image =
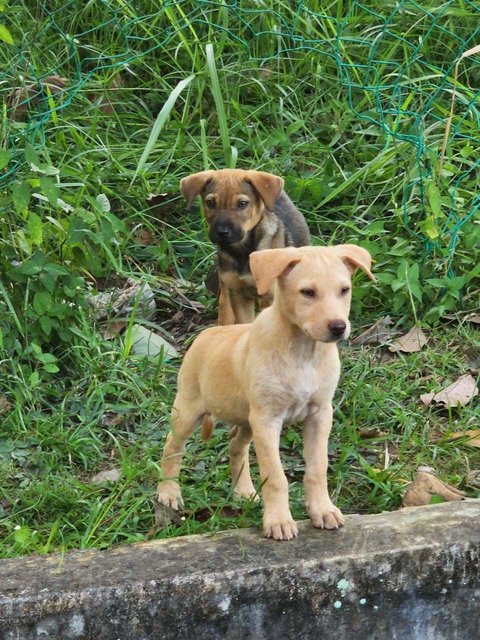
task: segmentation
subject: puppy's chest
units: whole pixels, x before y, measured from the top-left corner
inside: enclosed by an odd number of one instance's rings
[[[286,367],[274,383],[265,383],[262,392],[264,399],[280,412],[285,414],[285,422],[303,421],[308,414],[312,402],[330,402],[333,396],[338,379],[338,372],[334,371],[326,372],[313,365],[304,365],[293,369]]]
[[[251,273],[246,273],[240,274],[235,271],[226,271],[224,272],[220,272],[220,279],[227,288],[242,293],[245,297],[256,298],[257,294],[255,283]]]

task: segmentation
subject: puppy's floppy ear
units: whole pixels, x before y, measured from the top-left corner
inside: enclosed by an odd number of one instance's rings
[[[333,247],[343,261],[352,273],[358,268],[365,272],[370,279],[375,282],[377,280],[370,270],[372,261],[370,253],[365,249],[357,245],[349,244],[344,244]]]
[[[206,185],[213,177],[214,171],[210,170],[193,174],[184,178],[180,182],[180,189],[187,202],[187,208],[190,208],[195,198],[199,195]]]
[[[270,249],[254,252],[250,254],[250,267],[253,275],[256,282],[258,294],[262,295],[268,292],[277,277],[283,274],[301,260],[301,255],[297,248],[293,247],[278,249]]]
[[[265,172],[250,170],[245,172],[245,179],[252,184],[255,190],[260,196],[268,210],[273,211],[274,206],[284,186],[284,181],[281,177]]]

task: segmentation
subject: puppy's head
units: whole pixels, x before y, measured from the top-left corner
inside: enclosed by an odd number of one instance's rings
[[[250,257],[250,266],[257,284],[258,293],[263,296],[277,282],[274,302],[285,316],[305,334],[316,341],[333,342],[348,338],[350,331],[349,314],[351,299],[351,275],[357,269],[362,269],[372,280],[376,280],[370,271],[371,259],[369,252],[359,246],[346,244],[332,247],[311,247],[276,249],[266,250],[252,253]]]
[[[181,180],[180,187],[189,207],[198,195],[202,197],[210,239],[221,247],[242,242],[247,232],[256,226],[260,220],[265,209],[272,210],[283,188],[284,182],[282,178],[264,172],[235,169],[224,169],[217,171],[207,171],[194,174]]]

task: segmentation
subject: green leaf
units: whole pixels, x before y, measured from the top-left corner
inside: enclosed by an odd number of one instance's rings
[[[18,529],[14,531],[14,538],[17,543],[21,545],[25,545],[32,537],[32,531],[28,526],[24,525]]]
[[[12,197],[14,208],[17,213],[23,213],[27,209],[30,199],[30,188],[27,182],[21,182],[19,183],[15,183],[12,187]]]
[[[433,240],[439,237],[440,233],[438,228],[435,223],[435,217],[431,214],[427,219],[420,223],[419,226],[422,231],[429,239]]]
[[[104,212],[110,212],[111,208],[110,202],[108,198],[105,194],[102,193],[98,195],[97,194],[96,201],[98,204],[100,209]]]
[[[43,193],[47,198],[49,202],[52,206],[56,206],[58,199],[58,189],[55,181],[51,178],[44,176],[40,177],[40,183]]]
[[[33,307],[36,313],[40,316],[44,315],[48,312],[50,308],[52,303],[52,299],[51,294],[47,291],[37,291],[34,296],[33,301]]]
[[[41,246],[43,241],[43,227],[42,220],[39,215],[33,212],[29,212],[27,225],[31,243],[37,246]]]
[[[54,323],[52,319],[47,316],[41,316],[39,320],[42,331],[48,336],[49,336],[54,325]]]
[[[0,170],[5,168],[8,164],[12,156],[12,151],[10,150],[0,150]]]
[[[81,242],[89,235],[90,231],[88,224],[83,218],[77,217],[73,217],[70,221],[67,234],[66,241],[67,244],[73,244]]]
[[[12,36],[10,32],[6,26],[2,24],[0,24],[0,40],[10,45],[14,45],[15,44]]]
[[[33,146],[28,143],[25,146],[25,157],[28,163],[31,164],[38,166],[42,163],[36,151]]]
[[[56,373],[60,370],[58,366],[53,364],[45,364],[44,366],[44,370],[50,373]]]
[[[434,216],[438,217],[442,214],[441,207],[441,196],[440,191],[438,187],[434,181],[429,181],[427,185],[427,196],[429,204]]]
[[[39,278],[43,286],[52,294],[54,290],[56,285],[56,278],[53,276],[45,272],[44,272],[40,274]]]
[[[37,371],[34,371],[29,377],[29,384],[31,387],[35,387],[38,385],[39,381],[39,375]]]

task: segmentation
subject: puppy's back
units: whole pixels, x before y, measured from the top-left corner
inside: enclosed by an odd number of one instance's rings
[[[288,246],[305,246],[311,244],[311,236],[306,222],[303,216],[298,210],[284,190],[282,192],[276,202],[274,211],[285,227],[287,234]]]

